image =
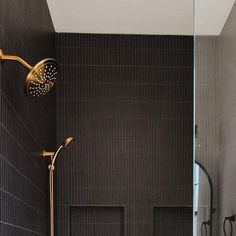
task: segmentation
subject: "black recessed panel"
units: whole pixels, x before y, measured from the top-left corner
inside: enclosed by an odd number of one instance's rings
[[[70,224],[70,236],[84,235],[85,236],[94,236],[98,235],[109,236],[124,236],[124,209],[121,207],[102,207],[84,206],[82,207],[71,207],[71,211],[70,216],[71,217]]]
[[[191,236],[193,231],[192,230],[192,208],[190,207],[155,207],[154,210],[154,229],[153,236],[168,236],[172,235],[177,236]]]

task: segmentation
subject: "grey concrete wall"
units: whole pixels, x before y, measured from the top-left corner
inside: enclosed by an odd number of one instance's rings
[[[221,34],[219,42],[220,54],[219,62],[220,78],[221,124],[221,146],[219,170],[220,170],[220,207],[221,211],[220,216],[220,232],[222,232],[222,223],[225,217],[236,213],[236,4],[232,10],[230,15],[225,25]],[[234,224],[234,235],[236,235],[236,224]]]
[[[213,219],[213,234],[214,236],[218,235],[218,225],[219,203],[219,177],[218,164],[220,145],[220,127],[219,84],[218,61],[219,41],[218,37],[210,36],[198,36],[195,41],[195,60],[196,92],[196,123],[198,126],[198,135],[196,141],[196,160],[200,162],[205,167],[212,179],[214,190],[214,200],[213,202],[214,206],[217,210]],[[199,201],[199,205],[209,205],[209,184],[201,182]],[[200,223],[208,219],[198,217]]]
[[[234,6],[220,36],[218,37],[197,37],[196,42],[196,122],[198,126],[199,135],[196,142],[196,159],[200,161],[206,168],[209,172],[213,179],[214,191],[214,205],[217,211],[214,217],[214,231],[213,235],[223,235],[223,221],[225,217],[236,213],[236,170],[236,160],[235,156],[236,150],[236,6]],[[236,235],[235,229],[233,234]],[[234,229],[236,228],[234,223]]]

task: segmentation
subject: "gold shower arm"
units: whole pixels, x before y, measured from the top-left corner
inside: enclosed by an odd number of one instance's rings
[[[0,50],[0,62],[4,60],[10,60],[19,62],[21,64],[28,69],[31,70],[34,68],[21,58],[17,56],[9,55],[4,55],[1,49]]]

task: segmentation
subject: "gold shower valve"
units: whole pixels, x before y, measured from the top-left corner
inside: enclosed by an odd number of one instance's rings
[[[42,153],[42,156],[47,158],[50,157],[50,158],[54,156],[55,152],[49,152],[44,150]]]

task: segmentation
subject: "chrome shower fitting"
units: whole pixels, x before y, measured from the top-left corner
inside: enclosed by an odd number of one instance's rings
[[[25,82],[25,91],[26,95],[33,97],[41,97],[48,93],[54,85],[59,68],[58,64],[55,59],[49,58],[45,59],[39,62],[33,67],[21,58],[17,56],[9,55],[4,55],[1,49],[0,50],[0,63],[1,63],[6,60],[16,61],[23,65],[25,67],[30,71],[27,76]]]

